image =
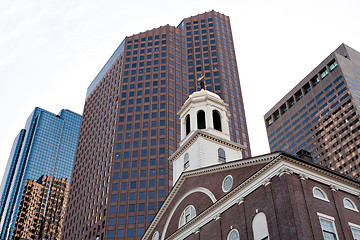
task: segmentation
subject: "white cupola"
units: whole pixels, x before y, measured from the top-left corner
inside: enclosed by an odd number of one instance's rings
[[[226,139],[230,140],[228,118],[227,108],[227,104],[216,94],[207,90],[202,89],[190,95],[178,113],[180,117],[181,121],[181,139],[180,146],[188,138],[197,130],[201,129],[205,131]]]
[[[173,162],[173,182],[175,183],[183,171],[187,171],[241,159],[243,151],[245,147],[230,140],[227,105],[218,95],[212,92],[203,89],[190,95],[178,113],[181,123],[181,137],[180,146],[169,159]]]

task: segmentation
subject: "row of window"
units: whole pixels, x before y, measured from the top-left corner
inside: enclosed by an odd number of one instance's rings
[[[254,217],[252,225],[253,227],[253,233],[254,239],[265,240],[269,239],[269,236],[267,222],[265,213],[260,212]],[[322,230],[323,236],[325,240],[337,240],[338,238],[335,225],[335,218],[319,213],[318,214],[320,223]],[[180,228],[190,221],[196,217],[196,211],[194,205],[188,205],[183,211],[180,217],[178,227]],[[349,223],[353,236],[355,240],[360,239],[360,226],[355,224]],[[326,195],[320,188],[316,187],[313,190],[314,197],[319,198],[324,200],[328,200]],[[237,229],[232,229],[227,236],[227,240],[239,240],[240,238],[239,233]],[[344,198],[344,206],[349,209],[353,210],[357,210],[355,205],[349,198]],[[154,236],[158,236],[159,234],[155,232]]]
[[[314,187],[313,190],[313,195],[315,198],[323,200],[329,202],[329,200],[326,193],[320,188],[318,187]],[[358,209],[356,205],[353,201],[346,197],[343,200],[343,204],[344,208],[354,211],[358,212]]]
[[[254,239],[264,240],[268,240],[269,236],[266,216],[263,212],[259,212],[261,213],[258,213],[254,216],[252,224],[253,232]],[[180,228],[192,220],[192,219],[196,217],[196,210],[194,206],[192,205],[188,205],[183,211],[180,217],[178,225],[178,228]],[[238,230],[237,229],[233,229],[231,230],[230,230],[227,236],[227,240],[238,240],[240,239],[240,235]],[[158,239],[160,234],[156,231],[153,236],[152,240]]]
[[[317,214],[319,218],[320,223],[324,239],[327,240],[337,240],[339,239],[338,234],[336,230],[335,222],[335,218],[318,212]],[[356,240],[360,239],[360,226],[356,224],[350,223],[349,224],[350,228],[354,239]]]
[[[140,170],[140,175],[138,172],[137,170],[135,171],[127,172],[129,171],[122,172],[122,179],[128,179],[129,177],[133,178],[137,178],[139,177],[138,174],[141,177],[146,177],[147,173],[147,170]],[[148,172],[149,172],[149,176],[156,176],[156,169],[149,169]],[[120,174],[119,172],[115,172],[114,174],[113,172],[113,178],[114,180],[118,180],[120,176]],[[165,173],[165,168],[159,168],[158,171],[158,175],[164,175]]]
[[[301,88],[282,105],[281,105],[279,109],[277,110],[270,116],[266,119],[266,123],[267,127],[268,127],[282,115],[286,113],[288,109],[289,109],[305,95],[313,88],[320,83],[320,78],[321,80],[323,79],[328,75],[329,71],[333,71],[337,66],[337,61],[333,60],[325,67],[315,76]]]
[[[311,146],[309,142],[313,140],[312,134],[301,146],[296,149],[292,149],[296,144],[300,142],[311,133],[311,129],[308,129],[316,123],[319,119],[339,105],[341,102],[347,98],[348,94],[343,95],[343,94],[347,88],[340,89],[343,87],[344,81],[337,83],[342,79],[341,75],[332,82],[326,88],[313,98],[298,111],[294,114],[285,122],[269,135],[269,143],[272,151],[277,149],[281,149],[285,150],[286,143],[289,144],[293,144],[286,150],[292,153],[296,152],[296,150],[304,147],[307,142],[310,146],[309,145],[308,149],[311,153],[313,145]],[[287,142],[280,147],[276,147],[286,140]],[[338,110],[334,110],[333,116]],[[333,86],[335,87],[331,90],[329,89]],[[335,90],[339,90],[336,95]],[[278,138],[278,143],[273,143],[277,140]],[[297,142],[292,141],[296,139]],[[285,127],[284,131],[281,130]],[[310,108],[306,110],[308,106]],[[321,111],[321,114],[317,114]],[[300,130],[297,132],[298,128]],[[286,133],[286,136],[283,135]],[[301,137],[297,137],[301,135]]]

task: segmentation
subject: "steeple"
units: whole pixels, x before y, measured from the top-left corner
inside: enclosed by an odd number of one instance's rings
[[[173,182],[175,183],[183,171],[193,170],[213,165],[224,163],[230,161],[242,159],[242,152],[245,148],[241,145],[231,141],[230,140],[227,105],[216,93],[202,89],[190,95],[178,113],[181,123],[181,137],[180,146],[174,154],[169,158],[173,163]]]
[[[180,146],[184,142],[196,131],[200,129],[225,139],[230,140],[228,119],[227,104],[216,94],[207,90],[202,89],[190,95],[178,113],[180,117],[181,121],[181,139]]]

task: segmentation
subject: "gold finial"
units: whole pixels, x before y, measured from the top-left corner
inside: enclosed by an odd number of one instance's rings
[[[204,79],[204,75],[201,75],[200,79],[199,77],[198,80],[197,80],[199,84],[200,81],[200,89],[204,89],[205,91],[206,87]]]

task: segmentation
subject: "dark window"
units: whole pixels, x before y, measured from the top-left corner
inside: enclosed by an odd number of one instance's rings
[[[221,123],[221,119],[220,115],[218,111],[214,110],[213,113],[213,121],[214,129],[220,131],[222,131]]]
[[[205,112],[203,110],[199,110],[201,111],[198,111],[197,116],[197,123],[198,129],[204,129],[206,128],[205,117]]]
[[[186,120],[186,134],[187,136],[190,132],[190,115],[187,115],[186,118],[185,122]]]

